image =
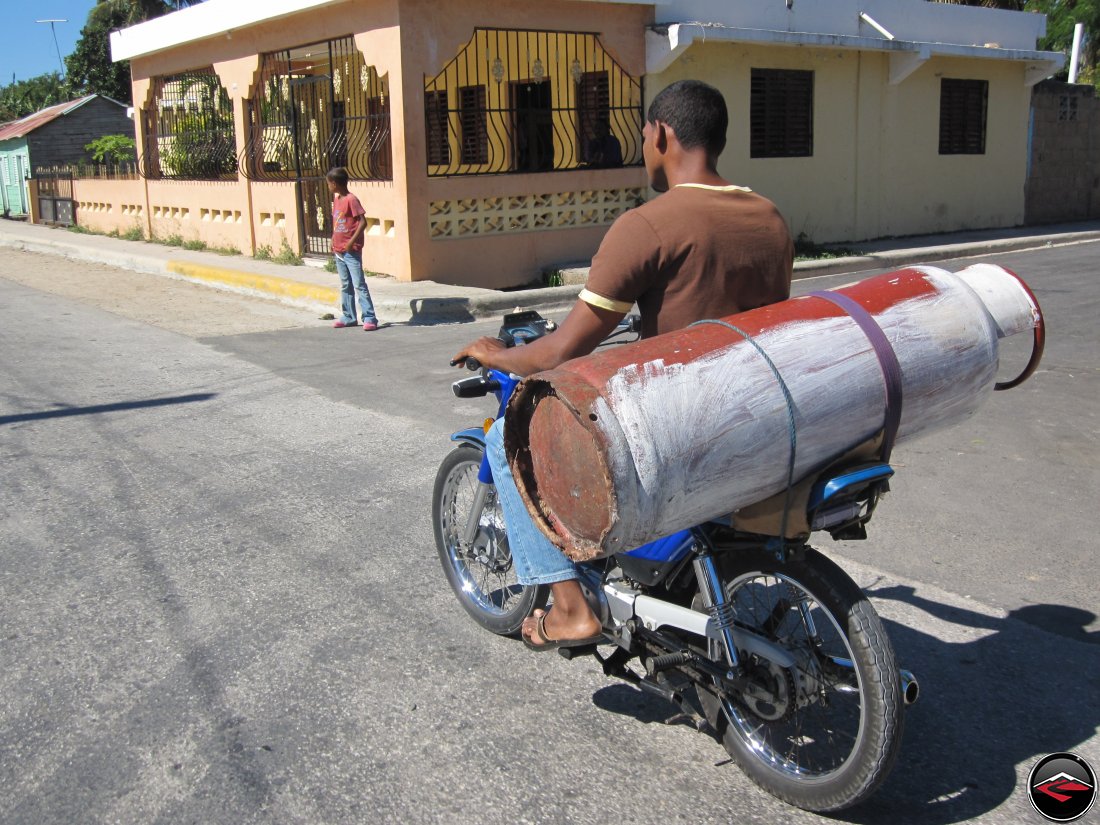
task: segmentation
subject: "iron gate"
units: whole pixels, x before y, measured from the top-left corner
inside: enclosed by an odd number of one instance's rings
[[[332,228],[331,201],[325,176],[332,167],[345,166],[352,180],[392,180],[388,82],[363,60],[351,36],[264,55],[257,93],[248,103],[249,141],[240,159],[240,171],[252,180],[285,180],[296,182],[301,251],[308,255],[329,255]]]
[[[71,226],[75,224],[75,207],[73,199],[73,178],[70,172],[47,172],[39,169],[35,174],[38,182],[38,214],[41,222]]]

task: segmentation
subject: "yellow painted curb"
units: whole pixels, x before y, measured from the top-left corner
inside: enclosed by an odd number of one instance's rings
[[[279,277],[202,265],[176,260],[169,260],[166,267],[169,271],[193,279],[263,292],[282,297],[333,304],[339,302],[339,290],[335,287],[327,287],[303,283]]]

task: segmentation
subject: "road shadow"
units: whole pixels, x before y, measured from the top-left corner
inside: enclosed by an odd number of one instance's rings
[[[909,604],[946,623],[985,632],[982,638],[949,642],[894,621],[885,622],[900,664],[916,673],[921,685],[921,700],[907,711],[903,747],[891,776],[868,802],[836,818],[865,825],[894,825],[901,810],[907,823],[918,825],[943,825],[965,821],[994,810],[1015,796],[1026,807],[1025,790],[1017,785],[1016,764],[1028,769],[1044,755],[1077,749],[1094,737],[1100,714],[1095,698],[1100,690],[1100,659],[1088,645],[1100,644],[1100,634],[1085,632],[1096,617],[1091,612],[1070,606],[1043,604],[1019,608],[1003,619],[923,598],[907,585],[867,589],[871,597]]]
[[[1023,788],[1017,786],[1016,765],[1030,766],[1049,753],[1077,750],[1094,736],[1100,714],[1095,698],[1100,692],[1100,658],[1091,646],[1100,644],[1100,633],[1086,631],[1096,615],[1080,608],[1050,604],[1026,606],[1000,618],[918,597],[912,587],[892,586],[865,591],[876,599],[903,602],[962,629],[983,631],[982,638],[956,642],[942,639],[893,621],[885,621],[900,665],[916,673],[921,685],[921,701],[907,709],[901,752],[890,776],[868,801],[829,818],[862,825],[941,825],[964,822],[997,809],[1016,796],[1020,804],[1028,806]],[[628,716],[646,724],[669,721],[679,711],[674,705],[618,682],[593,693],[593,703],[601,709]]]
[[[645,724],[677,722],[680,710],[677,706],[661,698],[644,692],[624,683],[616,683],[595,691],[592,697],[593,704],[602,710],[632,717]]]
[[[421,298],[410,300],[409,305],[411,316],[406,324],[412,326],[421,326],[467,322],[476,320],[475,316],[470,312],[468,299],[464,298],[450,297],[452,298]]]
[[[161,398],[77,407],[60,407],[56,409],[0,416],[0,425],[55,418],[98,414],[206,401],[216,397],[217,393],[201,393]]]

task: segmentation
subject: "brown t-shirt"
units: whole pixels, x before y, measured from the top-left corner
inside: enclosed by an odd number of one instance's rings
[[[590,304],[626,313],[636,301],[642,314],[642,337],[679,330],[698,320],[723,317],[789,298],[793,263],[793,247],[786,224],[773,203],[743,187],[709,187],[682,184],[618,218],[608,231],[592,263],[586,286],[580,297]]]

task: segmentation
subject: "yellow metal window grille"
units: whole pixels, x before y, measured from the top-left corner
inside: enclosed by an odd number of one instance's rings
[[[379,74],[357,48],[350,36],[263,55],[256,93],[246,104],[249,140],[240,158],[240,171],[249,178],[259,180],[297,180],[322,177],[333,167],[344,166],[353,180],[392,180],[393,169],[388,76]]]
[[[143,111],[144,149],[138,168],[144,177],[154,179],[224,180],[236,178],[237,150],[231,101],[211,66],[173,75],[156,77],[153,82],[152,104]]]
[[[640,81],[626,73],[603,46],[597,33],[514,30],[478,28],[453,60],[436,77],[425,77],[425,129],[428,176],[525,173],[641,165],[642,90]]]

